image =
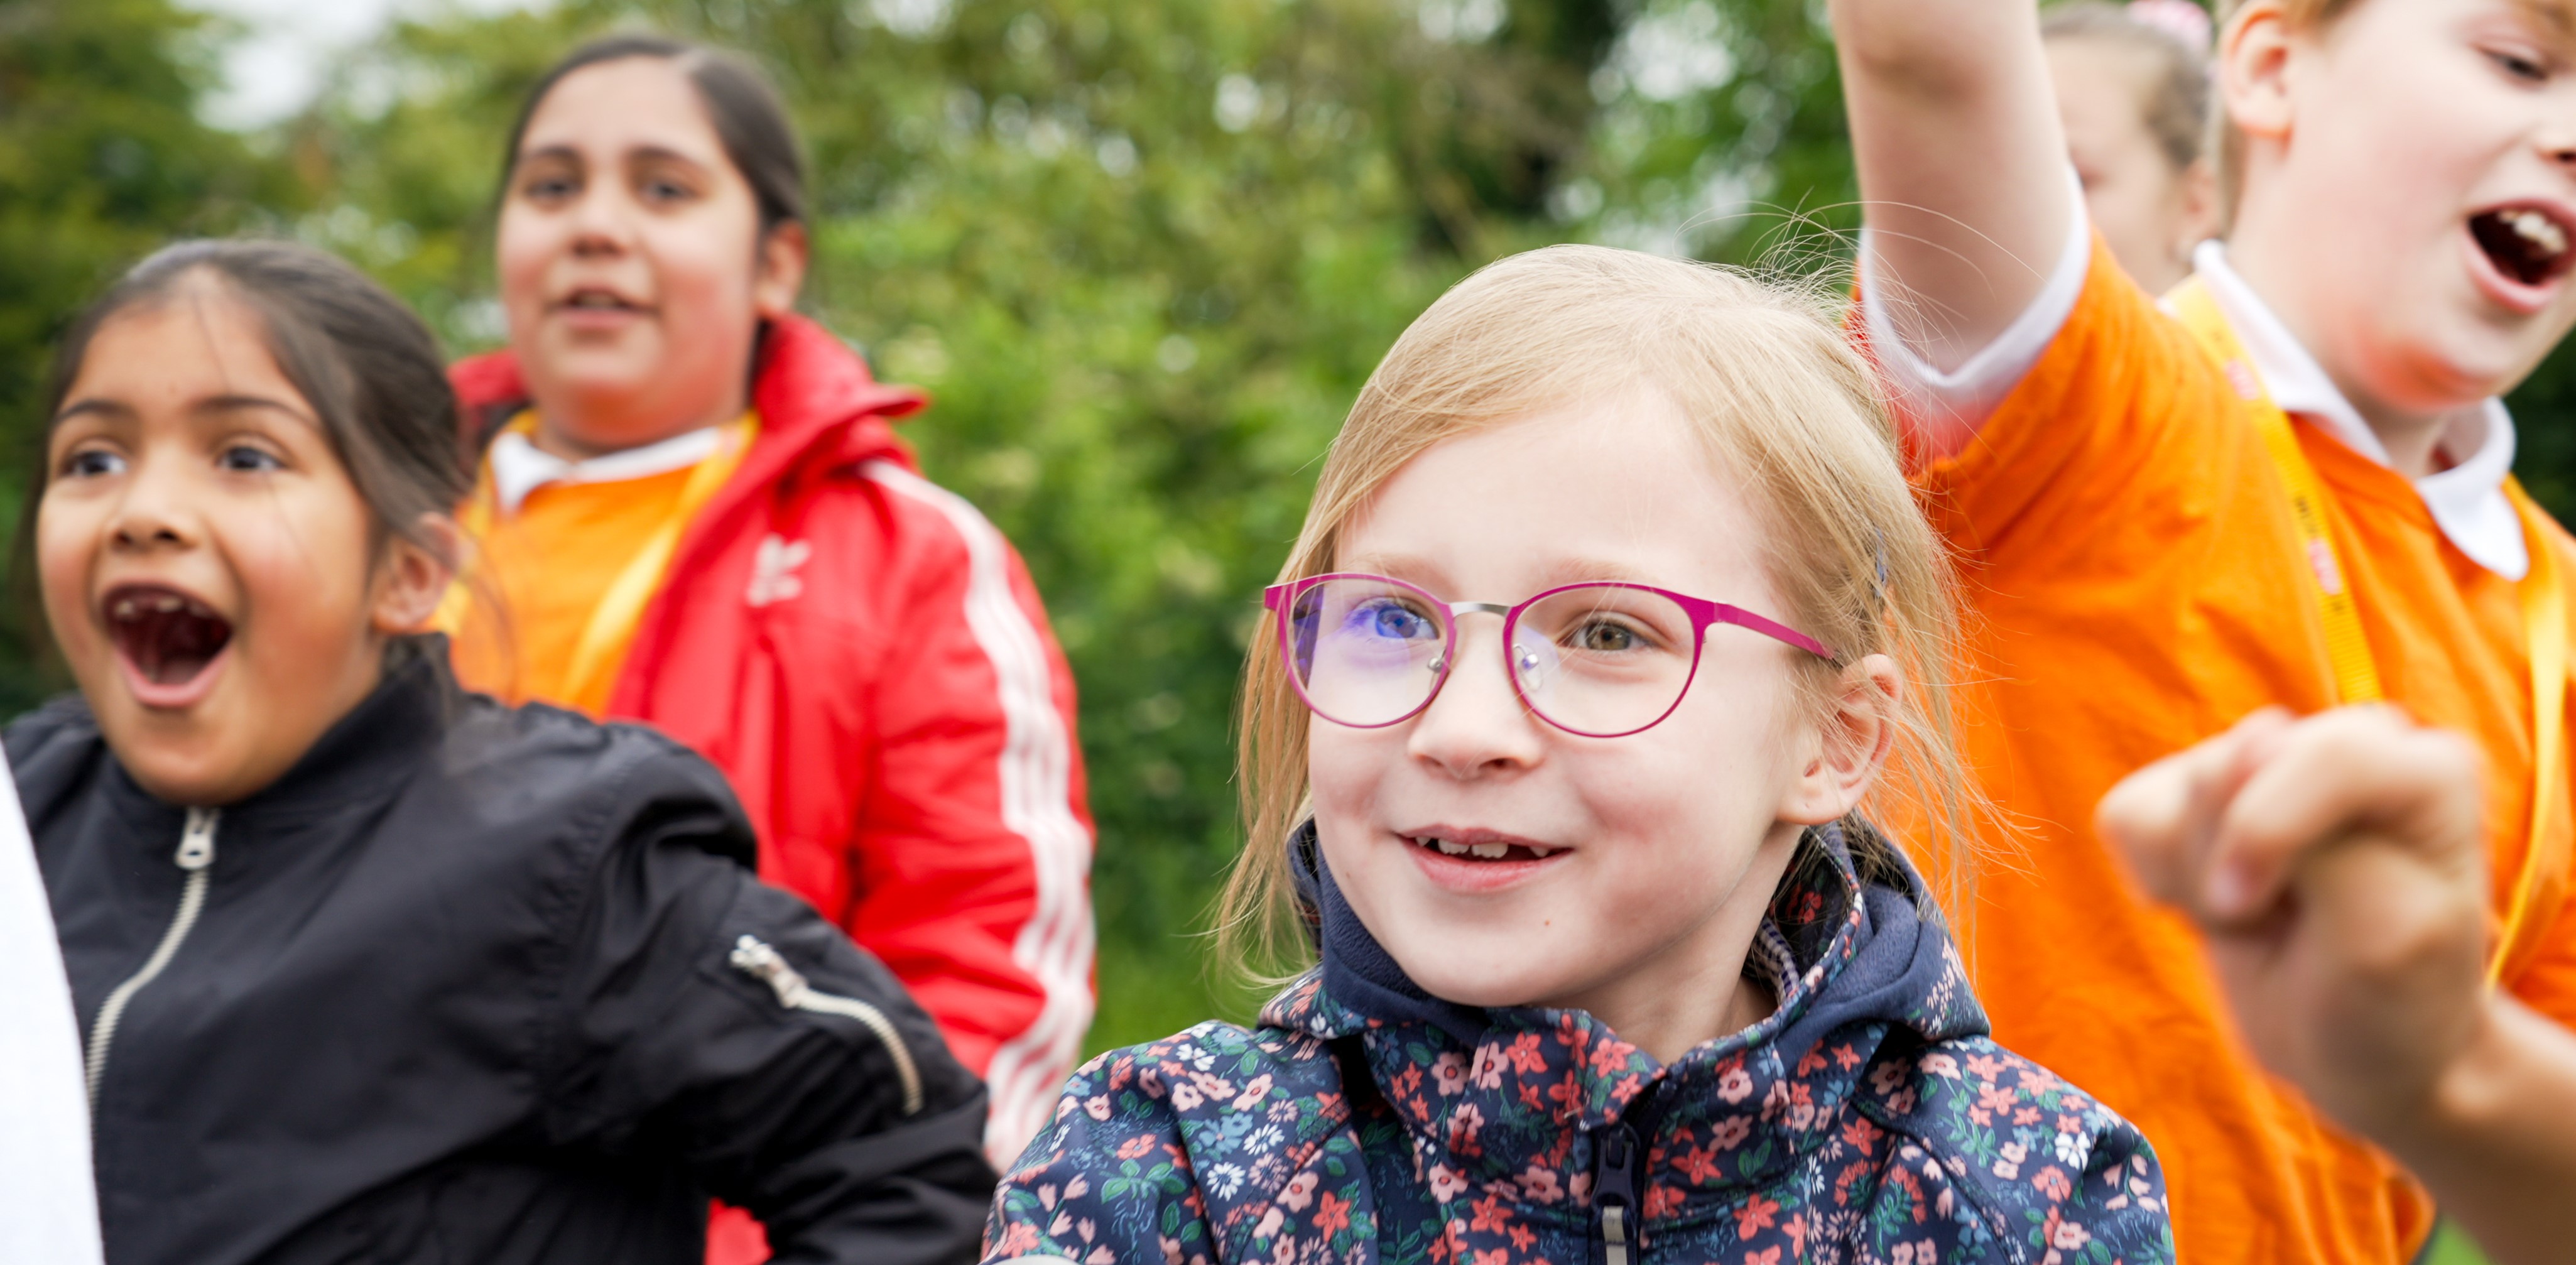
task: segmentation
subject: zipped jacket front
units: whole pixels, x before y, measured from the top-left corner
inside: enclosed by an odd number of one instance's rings
[[[542,707],[510,709],[455,690],[436,641],[407,646],[386,681],[275,784],[223,810],[185,809],[155,800],[125,773],[77,696],[20,719],[6,734],[86,1040],[101,1215],[110,1265],[338,1262],[698,1262],[710,1193],[761,1214],[784,1260],[929,1263],[968,1256],[992,1174],[980,1155],[984,1094],[890,974],[798,899],[755,880],[751,831],[717,770],[667,738]]]

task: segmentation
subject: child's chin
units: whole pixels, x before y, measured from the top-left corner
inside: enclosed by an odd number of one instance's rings
[[[1538,1004],[1534,999],[1550,994],[1549,981],[1518,970],[1492,970],[1492,957],[1472,951],[1443,953],[1439,960],[1412,965],[1402,963],[1408,977],[1434,997],[1458,1005],[1489,1008],[1511,1008]],[[1425,937],[1432,943],[1456,943],[1444,937]]]
[[[108,741],[125,770],[146,792],[167,803],[185,805],[220,805],[243,797],[244,771],[236,754],[222,749],[205,734],[182,736],[148,732],[119,734],[110,729]]]

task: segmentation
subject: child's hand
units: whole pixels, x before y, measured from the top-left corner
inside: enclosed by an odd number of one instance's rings
[[[2350,707],[2297,721],[2278,709],[2257,713],[2227,733],[2138,771],[2104,797],[2096,819],[2101,832],[2123,848],[2149,891],[2199,924],[2242,1030],[2259,1058],[2344,1124],[2387,1141],[2423,1125],[2442,1075],[2476,1038],[2487,998],[2482,979],[2487,925],[2478,752],[2455,735],[2416,726],[2390,707]]]

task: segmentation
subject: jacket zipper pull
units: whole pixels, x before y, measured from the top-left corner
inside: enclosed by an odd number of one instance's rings
[[[1602,1265],[1633,1265],[1637,1252],[1638,1208],[1637,1187],[1643,1152],[1636,1133],[1625,1121],[1596,1132],[1593,1182],[1594,1228]]]
[[[737,969],[770,986],[782,1007],[797,1008],[808,988],[804,979],[773,947],[753,936],[741,935],[729,956],[730,963]]]
[[[174,859],[179,869],[192,873],[206,869],[213,861],[215,849],[215,824],[219,810],[204,808],[189,808],[182,837]]]

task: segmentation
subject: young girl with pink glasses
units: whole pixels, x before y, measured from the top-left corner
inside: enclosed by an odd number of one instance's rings
[[[1237,954],[1285,949],[1310,963],[1248,1029],[1215,1022],[1083,1066],[996,1199],[986,1260],[1629,1262],[2171,1261],[2161,1174],[2144,1137],[2080,1090],[1994,1044],[1925,880],[1871,816],[1956,824],[1965,810],[1944,695],[1952,618],[1943,560],[1908,491],[1875,383],[1834,326],[1833,307],[1710,268],[1601,248],[1555,247],[1492,265],[1433,305],[1380,364],[1336,441],[1248,666],[1242,768],[1252,833],[1229,888],[1223,929]]]

